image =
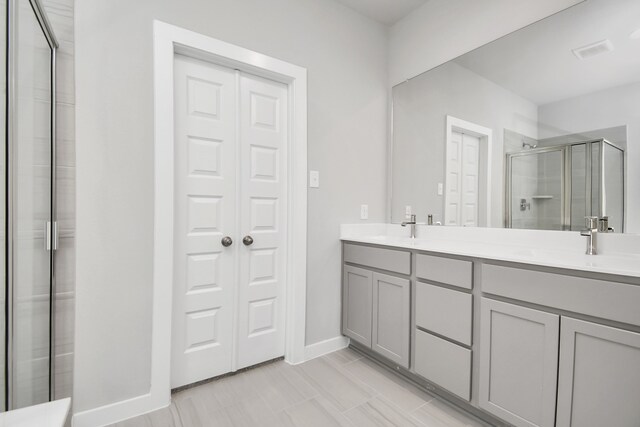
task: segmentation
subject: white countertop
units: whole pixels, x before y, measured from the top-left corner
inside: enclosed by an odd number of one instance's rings
[[[66,398],[58,400],[11,411],[0,413],[0,427],[64,427],[69,410],[71,399]]]
[[[586,255],[584,238],[574,239],[571,232],[531,232],[532,239],[527,239],[527,230],[514,230],[494,229],[472,230],[455,227],[423,227],[418,233],[418,238],[412,239],[404,235],[406,229],[396,230],[397,225],[387,224],[383,227],[363,227],[343,226],[340,240],[355,242],[382,245],[396,248],[426,251],[455,255],[583,271],[636,277],[640,277],[640,253],[630,251],[621,252],[628,247],[637,247],[640,252],[640,236],[629,236],[623,237],[601,236],[603,245],[609,251],[596,255]],[[625,239],[622,243],[612,240]],[[622,251],[615,251],[617,247]]]

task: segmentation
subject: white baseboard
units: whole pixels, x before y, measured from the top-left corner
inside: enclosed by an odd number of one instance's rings
[[[106,426],[166,407],[171,403],[169,401],[161,402],[150,394],[146,394],[126,400],[103,406],[74,414],[72,418],[72,427],[99,427]]]
[[[338,336],[317,343],[305,346],[305,361],[307,361],[344,348],[348,346],[350,341],[348,337],[342,336]]]
[[[72,427],[94,427],[107,426],[131,418],[163,408],[169,405],[169,401],[163,402],[149,394],[145,394],[137,397],[96,408],[74,414],[72,421]],[[317,343],[305,346],[304,356],[305,361],[313,359],[335,351],[339,350],[348,346],[350,341],[346,336],[338,336]]]

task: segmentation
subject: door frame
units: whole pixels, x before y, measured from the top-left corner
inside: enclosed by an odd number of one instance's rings
[[[176,53],[246,72],[288,85],[289,109],[289,133],[287,154],[288,170],[287,195],[287,213],[285,307],[285,360],[291,364],[304,362],[306,306],[307,183],[307,69],[185,29],[155,20],[154,25],[154,109],[155,127],[154,146],[155,156],[154,255],[151,388],[149,396],[153,407],[167,406],[170,402],[171,338],[173,273],[174,253],[173,247],[174,225],[174,148],[174,57]]]
[[[480,212],[483,211],[486,216],[484,223],[478,221],[478,227],[491,227],[492,220],[491,215],[492,196],[491,183],[492,158],[493,154],[493,133],[492,129],[448,115],[446,116],[445,147],[445,161],[443,211],[443,224],[446,224],[447,190],[448,162],[447,163],[449,145],[452,140],[454,131],[459,132],[466,133],[480,138],[479,155],[479,178],[478,200],[486,205],[483,210],[479,205],[478,213],[480,219]],[[484,171],[485,177],[480,176]],[[482,191],[484,186],[484,195]]]

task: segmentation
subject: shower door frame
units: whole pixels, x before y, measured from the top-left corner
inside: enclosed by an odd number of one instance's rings
[[[19,0],[6,0],[6,71],[5,164],[6,184],[5,205],[5,347],[5,366],[0,368],[5,369],[5,392],[4,411],[14,409],[13,382],[13,340],[13,316],[14,312],[13,301],[13,225],[13,208],[15,197],[12,158],[14,150],[14,142],[16,114],[16,94],[17,90],[16,69],[17,40],[18,36],[16,20]],[[49,380],[48,401],[53,400],[55,383],[54,368],[55,364],[54,349],[54,302],[56,285],[54,264],[57,246],[56,195],[56,100],[56,70],[57,50],[59,45],[52,27],[40,0],[28,0],[35,17],[50,48],[50,212],[45,238],[50,263],[49,284]]]
[[[505,171],[505,228],[512,228],[512,166],[513,158],[530,155],[547,153],[557,151],[561,152],[561,163],[562,167],[561,176],[561,197],[562,201],[561,206],[561,230],[568,230],[570,225],[570,197],[567,197],[567,192],[571,187],[571,153],[567,149],[568,146],[560,145],[539,148],[506,154]]]
[[[627,217],[626,212],[626,150],[620,146],[604,138],[598,138],[539,148],[518,152],[506,153],[505,170],[505,215],[504,224],[505,228],[512,228],[512,161],[514,157],[518,157],[555,151],[561,151],[563,157],[562,162],[563,171],[561,215],[563,231],[571,230],[571,197],[573,189],[571,172],[572,168],[572,146],[585,145],[585,180],[586,212],[589,216],[593,215],[592,195],[593,145],[597,143],[600,147],[599,169],[600,191],[598,197],[598,205],[600,213],[605,210],[603,193],[605,185],[604,167],[604,148],[605,144],[621,151],[623,155],[623,195],[622,202],[623,222],[623,233],[626,228]]]

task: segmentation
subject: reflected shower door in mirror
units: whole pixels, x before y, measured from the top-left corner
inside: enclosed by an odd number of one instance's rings
[[[565,206],[563,200],[569,192],[565,191],[565,150],[561,148],[550,148],[546,149],[535,149],[527,152],[507,154],[507,193],[508,197],[506,226],[513,228],[559,230],[566,229],[564,222]]]
[[[392,222],[403,222],[408,211],[417,215],[418,222],[425,223],[430,213],[435,223],[462,226],[484,226],[563,230],[583,229],[585,216],[607,216],[614,232],[640,232],[640,91],[640,38],[634,36],[640,28],[640,0],[587,0],[419,75],[393,88],[392,152],[390,180],[390,209]],[[459,124],[468,124],[484,132],[470,131]]]

